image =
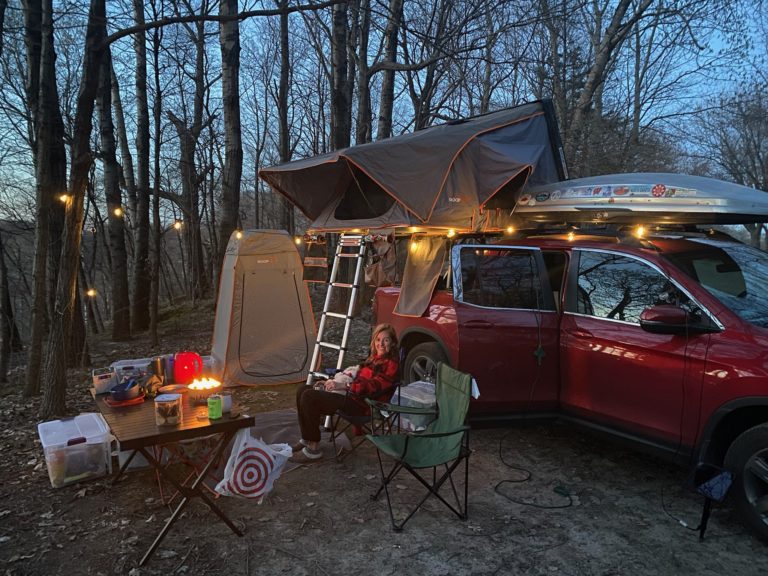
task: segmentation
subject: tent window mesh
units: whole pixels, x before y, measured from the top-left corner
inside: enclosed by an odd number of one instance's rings
[[[334,215],[337,220],[354,220],[379,217],[385,214],[394,204],[394,199],[369,177],[355,167],[350,166],[352,176],[341,200],[335,210]]]

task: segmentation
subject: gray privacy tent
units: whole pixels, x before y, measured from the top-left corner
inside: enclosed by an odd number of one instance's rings
[[[214,326],[212,350],[212,375],[227,385],[247,385],[276,384],[305,381],[307,377],[316,335],[316,330],[307,288],[302,279],[302,263],[292,237],[286,231],[266,230],[249,230],[231,235],[222,267]]]
[[[504,218],[514,206],[517,198],[526,186],[540,185],[566,178],[556,121],[549,101],[544,100],[471,118],[451,122],[419,131],[261,170],[259,176],[300,209],[311,220],[310,231],[341,231],[359,228],[378,229],[411,226],[450,229],[458,231],[485,230],[502,227]]]

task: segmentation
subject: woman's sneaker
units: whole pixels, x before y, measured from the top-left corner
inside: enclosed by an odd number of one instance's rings
[[[306,445],[301,452],[306,458],[310,460],[315,460],[323,458],[323,452],[318,449],[313,449]]]

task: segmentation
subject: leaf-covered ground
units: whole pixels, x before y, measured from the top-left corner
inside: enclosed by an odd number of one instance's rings
[[[768,569],[768,548],[744,531],[726,507],[716,507],[704,542],[679,522],[697,525],[702,504],[699,498],[683,490],[685,470],[595,438],[570,425],[548,422],[472,430],[469,520],[460,521],[431,499],[399,534],[390,529],[386,500],[370,501],[380,475],[375,451],[365,445],[340,464],[330,458],[283,474],[264,503],[221,497],[218,503],[246,533],[239,539],[200,502],[192,502],[145,568],[137,565],[170,513],[161,501],[154,475],[148,471],[129,472],[115,487],[105,478],[61,488],[51,488],[37,434],[37,399],[25,399],[19,394],[21,371],[16,371],[16,381],[0,390],[0,575],[220,574],[229,576],[263,574],[338,574],[365,573],[403,575],[505,574],[570,575],[765,574]],[[182,306],[164,314],[161,345],[153,349],[144,335],[126,343],[113,343],[103,336],[91,340],[94,366],[104,366],[113,361],[187,349],[205,353],[209,350],[213,320],[210,301],[195,307]],[[280,387],[236,389],[235,400],[256,414],[293,406],[294,385]],[[70,414],[95,410],[88,393],[89,370],[71,370],[68,404]],[[365,316],[353,326],[353,355],[364,356],[370,331]],[[419,486],[405,478],[395,482],[393,493],[399,508],[415,498]]]

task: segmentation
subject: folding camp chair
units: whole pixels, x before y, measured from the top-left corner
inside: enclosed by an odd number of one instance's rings
[[[331,439],[337,461],[340,462],[365,442],[366,434],[387,433],[391,430],[392,422],[397,416],[393,413],[383,413],[375,407],[376,404],[389,402],[395,392],[399,390],[402,378],[400,373],[396,383],[372,397],[363,397],[347,392],[348,396],[355,397],[359,402],[364,403],[370,400],[374,401],[369,414],[361,415],[347,413],[339,409],[331,418]],[[347,453],[337,446],[337,439],[352,427],[354,432],[350,439],[351,449]],[[404,347],[399,350],[399,364],[401,374],[406,352]],[[359,441],[354,439],[359,435]],[[356,431],[361,430],[361,435]]]
[[[368,434],[385,433],[389,431],[390,425],[389,420],[392,416],[383,414],[375,407],[371,407],[369,414],[350,414],[339,409],[332,417],[331,424],[331,439],[337,461],[341,461],[363,444]],[[398,385],[398,383],[382,391],[374,397],[363,398],[347,391],[347,397],[353,397],[364,403],[370,400],[374,402],[381,402],[390,400]],[[347,452],[337,446],[337,439],[348,431],[351,427],[353,431],[350,438],[351,449]],[[358,440],[354,439],[358,435],[357,430],[362,430]]]
[[[376,446],[382,477],[382,484],[372,499],[376,499],[385,490],[392,526],[398,532],[431,495],[436,497],[461,519],[467,519],[469,436],[469,426],[464,424],[468,408],[471,389],[471,376],[440,362],[437,370],[436,391],[437,417],[423,432],[376,435],[369,434],[365,437]],[[394,516],[391,495],[387,487],[402,469],[409,471],[428,491],[401,523],[397,523]],[[412,414],[436,414],[434,410],[370,402],[375,408],[393,413]],[[451,473],[464,463],[464,491],[462,504]],[[455,506],[438,493],[447,480],[455,500]],[[395,460],[391,470],[386,474],[381,453]],[[419,470],[433,469],[431,481],[424,477]],[[438,468],[442,469],[438,477]]]

